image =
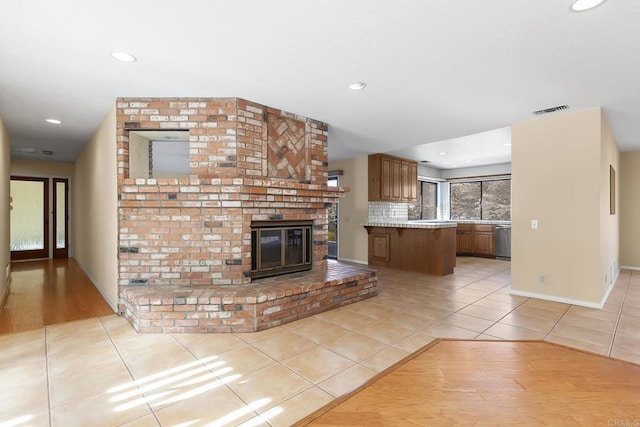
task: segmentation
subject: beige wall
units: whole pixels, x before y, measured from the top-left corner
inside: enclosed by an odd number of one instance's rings
[[[633,268],[640,268],[640,155],[640,151],[622,153],[620,168],[618,172],[619,193],[620,223],[621,234],[620,237],[620,265]]]
[[[53,162],[49,162],[13,157],[11,160],[11,175],[46,177],[50,177],[73,178],[74,170],[74,163]]]
[[[75,163],[75,184],[72,191],[74,201],[73,206],[73,246],[76,259],[111,306],[116,310],[118,298],[117,259],[118,248],[117,223],[117,175],[116,116],[114,105]]]
[[[516,293],[533,295],[549,299],[595,306],[601,305],[607,287],[603,266],[617,259],[617,216],[609,219],[608,198],[608,163],[617,164],[618,149],[609,131],[604,129],[601,108],[587,110],[549,116],[514,124],[512,128],[512,290]],[[531,220],[538,220],[538,230],[531,229]],[[546,284],[539,284],[540,275],[546,275]],[[606,183],[604,172],[606,164]]]
[[[366,231],[360,224],[367,222],[368,218],[368,156],[361,157],[329,162],[329,170],[342,170],[343,174],[338,181],[341,186],[350,188],[349,192],[339,200],[339,206],[338,255],[341,260],[368,263],[368,239]]]
[[[620,151],[602,110],[601,111],[601,158],[600,181],[600,245],[601,255],[600,262],[601,268],[602,292],[604,296],[614,282],[619,270],[620,226],[620,182],[619,178],[620,170]],[[615,214],[610,214],[610,170],[612,166],[615,172]]]
[[[2,119],[0,117],[0,200],[2,201],[0,205],[0,307],[2,307],[9,290],[9,281],[6,274],[7,268],[10,264],[10,213],[9,208],[10,186],[10,143],[8,134],[4,126]]]
[[[135,133],[131,132],[129,136],[129,154],[130,176],[132,178],[138,178],[149,179],[149,140]]]

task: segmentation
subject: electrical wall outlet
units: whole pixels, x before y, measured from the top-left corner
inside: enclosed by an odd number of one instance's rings
[[[542,274],[540,275],[539,276],[539,284],[546,285],[548,282],[548,277],[546,275]]]

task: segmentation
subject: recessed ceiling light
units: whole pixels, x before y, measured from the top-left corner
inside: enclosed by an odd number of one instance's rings
[[[468,163],[472,163],[474,161],[472,160],[467,160],[464,162]]]
[[[62,124],[62,121],[57,119],[50,118],[45,120],[47,123],[59,125],[60,124]]]
[[[448,154],[446,153],[448,152],[441,152],[439,154],[443,156]]]
[[[504,146],[510,146],[513,144],[511,143],[504,143]]]
[[[132,63],[130,62],[134,62],[138,59],[133,55],[125,52],[116,51],[113,51],[112,53],[111,51],[111,56],[116,59],[123,62],[127,62]]]
[[[576,0],[571,4],[570,10],[574,12],[580,12],[589,10],[594,8],[603,3],[606,0]]]
[[[363,82],[355,82],[353,83],[352,83],[348,86],[350,90],[357,91],[359,91],[365,89],[367,85]]]

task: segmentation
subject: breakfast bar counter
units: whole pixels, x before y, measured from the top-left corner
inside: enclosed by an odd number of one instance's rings
[[[456,223],[443,221],[424,222],[419,221],[385,223],[379,222],[371,222],[363,224],[368,234],[368,262],[370,266],[379,266],[403,270],[416,271],[441,276],[453,273],[456,261]]]

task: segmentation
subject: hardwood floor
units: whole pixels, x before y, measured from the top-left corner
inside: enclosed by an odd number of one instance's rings
[[[298,425],[328,426],[435,425],[571,425],[579,426],[602,425],[637,425],[640,421],[640,366],[544,342],[528,342],[454,341],[438,341],[386,371],[345,399],[339,399],[301,421]]]
[[[18,262],[12,263],[11,281],[10,292],[0,314],[0,334],[10,333],[31,330],[45,326],[69,321],[113,314],[113,311],[73,258],[40,261]]]

